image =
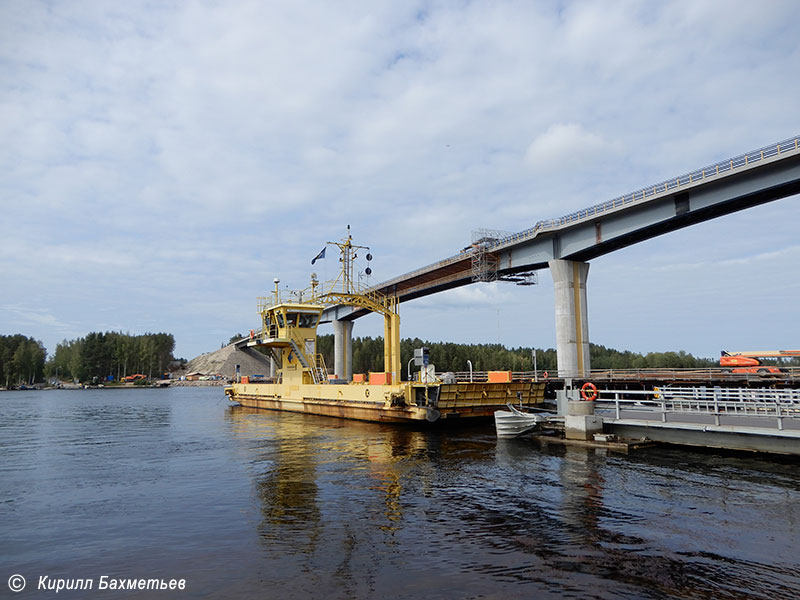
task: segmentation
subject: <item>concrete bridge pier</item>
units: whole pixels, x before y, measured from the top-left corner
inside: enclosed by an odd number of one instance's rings
[[[586,284],[589,267],[588,263],[556,259],[548,262],[554,282],[556,338],[558,376],[566,378],[576,377],[580,378],[588,376],[590,369],[590,362]]]
[[[334,371],[338,378],[351,381],[353,374],[352,351],[352,339],[353,321],[349,321],[333,320],[334,336]]]

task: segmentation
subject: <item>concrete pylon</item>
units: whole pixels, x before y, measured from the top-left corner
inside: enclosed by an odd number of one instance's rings
[[[334,336],[334,371],[338,378],[351,381],[353,373],[352,358],[352,339],[353,321],[349,321],[333,320]]]
[[[554,282],[556,341],[558,372],[558,377],[575,377],[579,378],[588,376],[590,369],[590,359],[588,325],[586,284],[589,267],[589,263],[563,260],[553,260],[548,263]]]

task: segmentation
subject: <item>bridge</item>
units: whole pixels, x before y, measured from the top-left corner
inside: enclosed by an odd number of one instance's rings
[[[554,280],[558,373],[560,377],[586,377],[590,368],[586,284],[590,260],[636,243],[704,221],[800,193],[800,135],[663,181],[613,199],[558,218],[540,221],[530,228],[514,234],[485,236],[455,255],[373,286],[370,290],[395,297],[402,302],[480,281],[508,281],[523,285],[531,282],[537,270],[549,268]],[[335,339],[335,372],[341,377],[352,380],[352,321],[368,313],[363,309],[340,305],[326,308],[323,320],[333,322]]]

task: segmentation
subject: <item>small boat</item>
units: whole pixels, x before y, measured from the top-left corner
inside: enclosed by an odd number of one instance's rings
[[[499,410],[494,412],[497,437],[502,438],[517,437],[540,428],[541,424],[549,421],[555,416],[551,413],[535,412],[531,412],[523,411],[510,404],[506,404],[507,410]]]

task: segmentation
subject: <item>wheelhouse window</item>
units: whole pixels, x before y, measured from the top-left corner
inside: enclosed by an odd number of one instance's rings
[[[316,327],[319,316],[318,314],[308,313],[299,313],[299,319],[298,326],[302,328],[312,328]]]

